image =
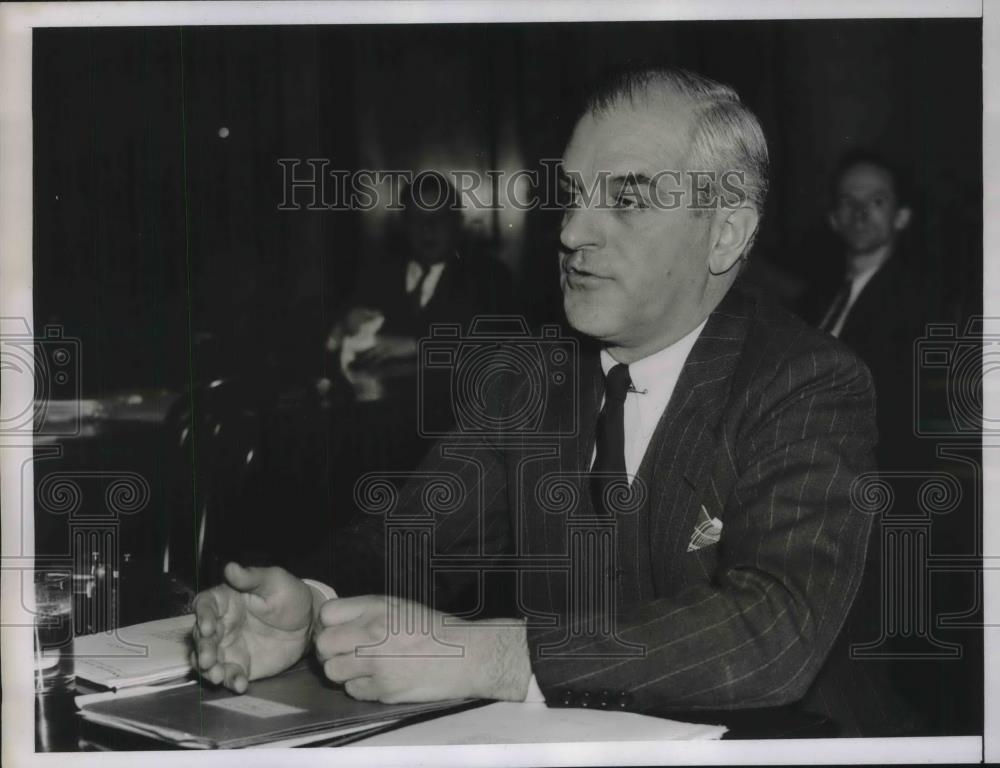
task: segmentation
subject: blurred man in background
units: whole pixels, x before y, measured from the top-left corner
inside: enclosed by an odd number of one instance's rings
[[[876,388],[879,437],[876,456],[880,469],[911,468],[921,460],[921,443],[916,439],[913,421],[914,343],[924,334],[926,302],[922,266],[906,236],[914,217],[909,187],[893,164],[876,153],[858,150],[844,157],[834,174],[828,224],[842,245],[844,265],[840,284],[826,284],[809,295],[805,314],[821,329],[839,338],[861,357],[871,370]]]

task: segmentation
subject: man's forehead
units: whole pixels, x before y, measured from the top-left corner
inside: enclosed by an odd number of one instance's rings
[[[865,163],[848,168],[842,175],[838,185],[838,190],[841,194],[856,193],[894,193],[894,184],[891,174],[885,169],[873,164]]]
[[[563,169],[588,177],[601,172],[617,175],[632,172],[652,176],[660,171],[679,169],[689,141],[691,112],[689,106],[679,98],[649,104],[616,106],[598,114],[585,114],[578,123],[564,154]]]

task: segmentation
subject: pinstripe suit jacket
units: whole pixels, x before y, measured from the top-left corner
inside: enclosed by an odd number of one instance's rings
[[[597,358],[581,360],[577,395],[548,391],[541,412],[542,437],[526,433],[441,441],[400,494],[381,506],[381,532],[365,539],[360,525],[329,552],[338,589],[348,593],[383,588],[422,598],[430,582],[437,607],[455,609],[459,587],[473,585],[472,612],[485,601],[482,565],[517,573],[517,609],[527,620],[533,672],[549,704],[611,706],[640,711],[746,708],[782,705],[800,700],[814,682],[850,608],[863,571],[871,520],[851,505],[850,490],[856,475],[871,468],[875,440],[873,387],[866,367],[844,346],[735,286],[710,318],[690,354],[671,399],[651,439],[626,508],[613,522],[594,518],[585,485],[603,382]],[[538,394],[521,379],[483,394],[502,419],[527,410]],[[430,544],[390,542],[390,584],[380,583],[386,527],[430,531]],[[707,515],[723,522],[720,542],[688,552],[696,527]],[[400,573],[415,567],[424,577],[400,579]]]

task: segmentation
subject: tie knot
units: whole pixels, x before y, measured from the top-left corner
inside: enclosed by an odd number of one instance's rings
[[[608,371],[606,378],[606,387],[605,396],[608,401],[624,401],[632,383],[627,365],[623,364],[617,364]]]

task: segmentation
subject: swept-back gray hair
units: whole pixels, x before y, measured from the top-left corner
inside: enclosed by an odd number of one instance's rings
[[[741,186],[746,202],[755,208],[759,216],[763,216],[768,186],[769,155],[766,140],[757,117],[743,102],[732,87],[683,69],[649,68],[619,73],[594,91],[587,102],[587,111],[595,115],[601,115],[624,103],[637,106],[663,95],[678,94],[688,99],[693,106],[687,170],[713,171],[712,192],[722,200],[726,199],[725,191],[718,187],[722,174],[733,171],[742,174]]]

